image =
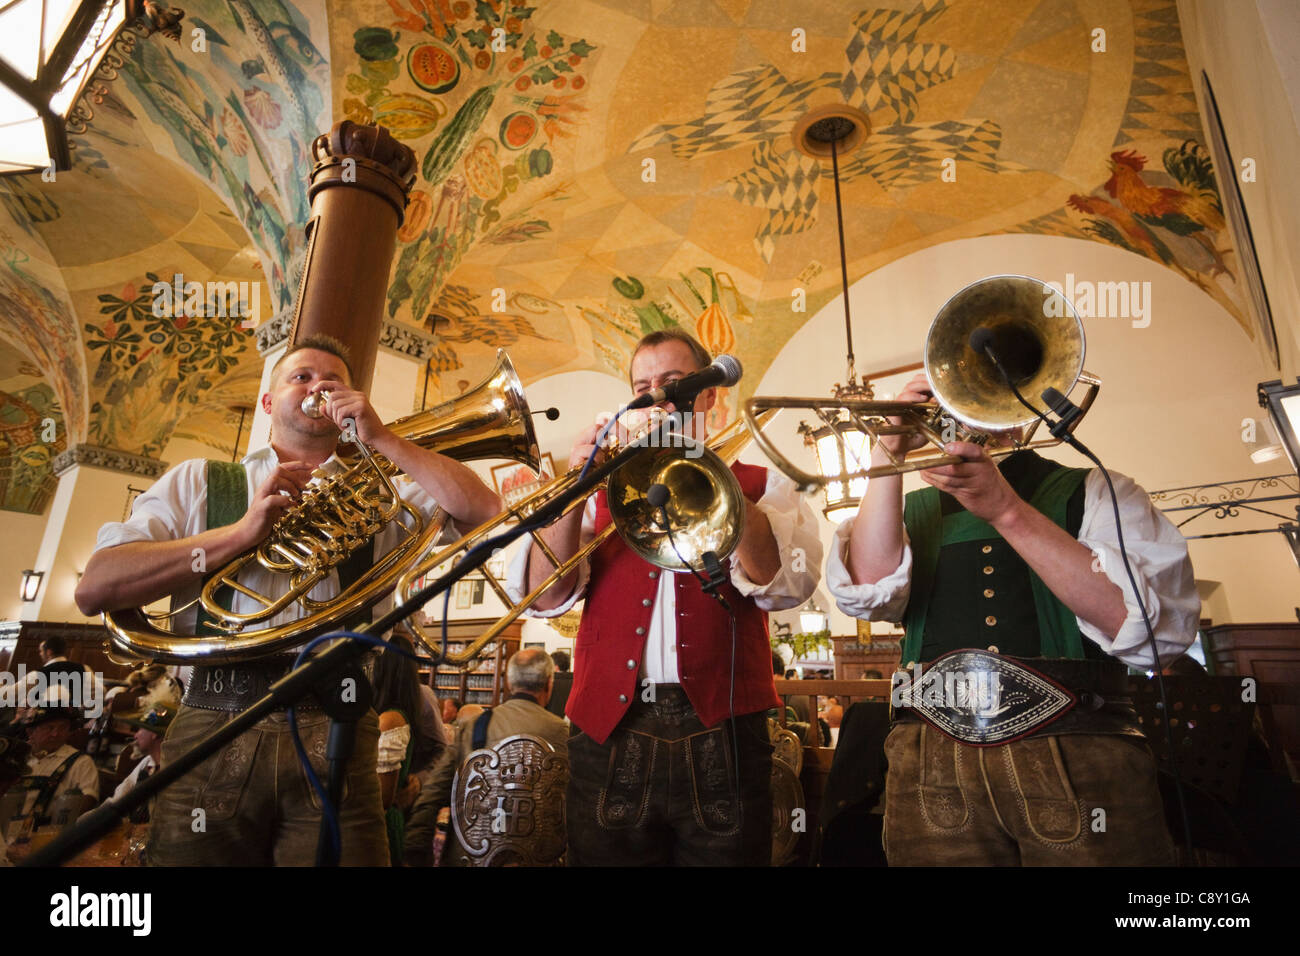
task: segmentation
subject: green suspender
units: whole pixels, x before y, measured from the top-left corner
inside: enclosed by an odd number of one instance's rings
[[[207,460],[207,530],[232,525],[243,517],[248,508],[247,476],[243,463]],[[221,636],[224,632],[218,630],[212,626],[212,619],[205,609],[199,605],[195,636]],[[216,595],[218,603],[229,610],[233,597],[233,588],[221,587]],[[204,580],[205,585],[215,568]]]
[[[942,518],[939,491],[931,486],[906,495],[904,506],[904,521],[913,554],[912,578],[908,608],[904,620],[906,631],[900,662],[903,666],[918,660],[923,643],[927,611],[931,599],[941,545],[998,537],[997,532],[985,522],[964,511],[949,516],[946,521]],[[1040,633],[1040,654],[1045,657],[1079,659],[1084,657],[1081,637],[1076,616],[1060,601],[1031,569],[1029,573]],[[1040,484],[1029,504],[1064,530],[1068,503],[1088,474],[1088,469],[1061,467],[1050,473]]]

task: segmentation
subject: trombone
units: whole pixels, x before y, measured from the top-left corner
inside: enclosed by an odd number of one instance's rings
[[[737,419],[704,444],[654,426],[624,445],[621,454],[639,449],[611,472],[605,486],[611,509],[611,521],[565,562],[542,539],[539,527],[527,532],[553,569],[545,579],[516,603],[486,563],[483,577],[508,610],[461,650],[443,655],[440,639],[428,634],[416,615],[406,620],[413,635],[444,664],[461,665],[471,662],[547,590],[567,575],[617,531],[627,544],[644,559],[673,572],[695,567],[706,550],[723,557],[733,551],[743,533],[744,498],[730,467],[760,427],[776,415],[774,411],[756,415],[752,424]],[[413,565],[399,580],[396,591],[404,604],[419,589],[420,579],[443,565],[454,562],[486,540],[526,521],[574,487],[581,469],[573,469],[551,481],[488,522]],[[673,523],[684,526],[670,535],[647,498],[647,490],[656,483],[669,488]],[[569,503],[561,515],[585,505],[588,495]],[[674,440],[661,443],[648,440],[657,434],[667,434]]]
[[[827,485],[954,464],[964,459],[944,452],[946,442],[963,441],[985,444],[995,435],[1029,426],[1007,446],[988,451],[994,459],[1022,450],[1059,445],[1060,439],[1032,439],[1041,420],[1023,407],[990,361],[971,346],[972,332],[985,328],[1013,384],[1022,392],[1037,396],[1050,387],[1067,396],[1079,382],[1087,389],[1078,404],[1080,412],[1067,429],[1071,434],[1095,401],[1102,381],[1083,369],[1085,341],[1081,320],[1068,300],[1059,291],[1035,278],[1004,274],[979,280],[954,293],[932,321],[925,344],[924,367],[936,401],[918,403],[874,400],[869,386],[836,387],[832,397],[752,397],[743,404],[742,416],[760,449],[804,492],[814,492]],[[791,462],[757,426],[760,416],[788,408],[811,410],[834,435],[842,461],[855,465],[829,475],[809,473]],[[872,445],[890,435],[920,436],[926,443],[912,452],[896,454],[883,445],[889,464],[861,468],[845,436],[855,432],[865,434]]]

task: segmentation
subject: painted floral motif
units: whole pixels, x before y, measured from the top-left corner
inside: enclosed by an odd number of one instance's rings
[[[86,349],[99,358],[91,378],[92,392],[90,439],[93,443],[154,456],[162,451],[180,419],[198,407],[206,396],[239,362],[251,345],[251,330],[242,328],[233,289],[224,305],[225,316],[211,314],[198,318],[180,313],[173,317],[154,315],[152,284],[163,280],[150,271],[141,284],[129,283],[117,293],[99,293],[101,322],[84,324]]]

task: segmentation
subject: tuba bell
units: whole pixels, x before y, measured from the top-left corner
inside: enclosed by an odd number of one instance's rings
[[[961,441],[985,444],[996,434],[1028,426],[1009,446],[988,451],[994,459],[1021,450],[1059,445],[1060,439],[1032,439],[1041,420],[1022,405],[991,362],[971,345],[971,335],[978,327],[987,330],[993,347],[1014,386],[1034,402],[1047,387],[1066,395],[1080,382],[1088,387],[1078,404],[1083,414],[1089,410],[1100,389],[1100,380],[1083,369],[1085,342],[1082,323],[1071,303],[1057,290],[1036,278],[1003,274],[978,280],[955,293],[932,320],[925,343],[924,366],[936,401],[920,403],[875,400],[866,385],[867,397],[752,397],[744,404],[742,413],[762,451],[806,493],[834,483],[933,468],[964,460],[943,451],[946,442]],[[755,424],[758,415],[788,407],[813,411],[841,445],[841,460],[853,461],[844,435],[860,431],[873,443],[884,435],[920,435],[928,444],[909,453],[896,455],[885,448],[890,464],[855,468],[830,475],[811,474],[791,462]],[[1082,413],[1069,426],[1071,434],[1083,418]]]
[[[280,518],[262,543],[231,561],[204,583],[198,602],[209,617],[211,634],[183,634],[162,626],[195,602],[154,615],[137,608],[103,614],[113,649],[166,663],[232,663],[292,649],[316,634],[328,632],[382,600],[394,589],[399,578],[438,538],[448,518],[440,508],[428,519],[401,498],[392,481],[398,469],[384,457],[359,446],[345,470],[308,488],[297,506]],[[493,458],[513,459],[538,471],[540,456],[522,387],[506,352],[498,349],[497,364],[486,380],[454,399],[388,425],[401,438],[460,461]],[[403,540],[373,563],[346,591],[327,601],[312,600],[309,592],[392,521],[399,521],[406,532]],[[288,580],[284,593],[269,594],[256,591],[239,580],[241,570],[256,567]],[[234,612],[222,600],[222,592],[238,591],[256,607],[250,612]],[[295,608],[301,617],[288,623],[267,626],[272,617]]]

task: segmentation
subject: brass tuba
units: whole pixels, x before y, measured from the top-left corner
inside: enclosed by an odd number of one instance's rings
[[[834,398],[752,397],[743,405],[743,416],[766,456],[807,493],[830,484],[955,464],[963,459],[945,453],[942,446],[954,440],[985,444],[993,434],[1029,426],[1011,446],[989,450],[994,459],[1022,449],[1049,447],[1060,443],[1056,438],[1032,440],[1040,420],[1021,405],[990,361],[970,346],[971,333],[981,326],[991,334],[993,347],[1017,388],[1033,404],[1049,386],[1066,396],[1080,381],[1088,387],[1078,406],[1086,414],[1097,396],[1101,381],[1084,370],[1085,340],[1081,321],[1070,302],[1059,291],[1035,278],[1004,274],[980,279],[954,294],[930,323],[923,363],[936,401],[921,403],[873,400],[867,383],[866,398],[844,396],[838,388]],[[841,461],[851,461],[845,435],[854,431],[866,434],[873,443],[884,435],[922,435],[929,444],[900,456],[885,449],[891,463],[825,475],[808,473],[789,460],[756,425],[758,415],[786,408],[812,410],[833,432],[841,448]],[[1070,426],[1071,434],[1082,418],[1082,413]]]
[[[744,496],[730,468],[755,432],[738,418],[706,443],[674,435],[671,441],[659,443],[649,438],[662,433],[654,426],[624,445],[625,449],[639,444],[643,449],[614,470],[605,482],[612,520],[567,561],[561,561],[535,530],[531,536],[554,570],[520,601],[513,600],[488,565],[483,566],[486,581],[508,610],[460,651],[447,654],[441,661],[458,666],[474,659],[549,588],[565,576],[615,532],[645,560],[676,573],[688,570],[683,560],[698,569],[703,553],[711,550],[724,559],[738,544],[743,530]],[[397,588],[403,602],[418,589],[420,579],[503,530],[507,524],[524,520],[571,488],[579,478],[578,468],[556,478],[461,539],[424,558],[403,575]],[[668,516],[674,529],[670,537],[647,500],[647,492],[653,484],[663,484],[669,492]],[[406,621],[416,638],[433,653],[441,654],[439,643],[413,616]],[[775,415],[773,411],[758,416],[758,428]],[[565,512],[585,506],[586,499],[578,499]]]
[[[138,608],[104,613],[114,649],[165,663],[230,663],[288,650],[370,608],[390,593],[405,570],[435,543],[448,518],[440,508],[428,519],[401,499],[392,481],[398,469],[384,457],[361,447],[345,471],[322,479],[305,492],[301,502],[279,520],[263,543],[230,562],[206,581],[198,601],[211,620],[212,636],[184,634],[157,626],[193,604],[152,615]],[[409,441],[461,461],[489,458],[512,459],[539,470],[540,456],[522,386],[505,351],[499,349],[495,368],[486,380],[452,400],[391,423],[391,430]],[[313,601],[308,594],[335,569],[392,521],[399,521],[406,532],[402,541],[372,564],[345,592],[328,601]],[[237,579],[241,570],[254,565],[288,580],[283,594],[261,594]],[[237,613],[222,605],[220,593],[235,590],[258,606],[253,612]],[[304,615],[289,623],[266,627],[267,621],[296,605]]]

